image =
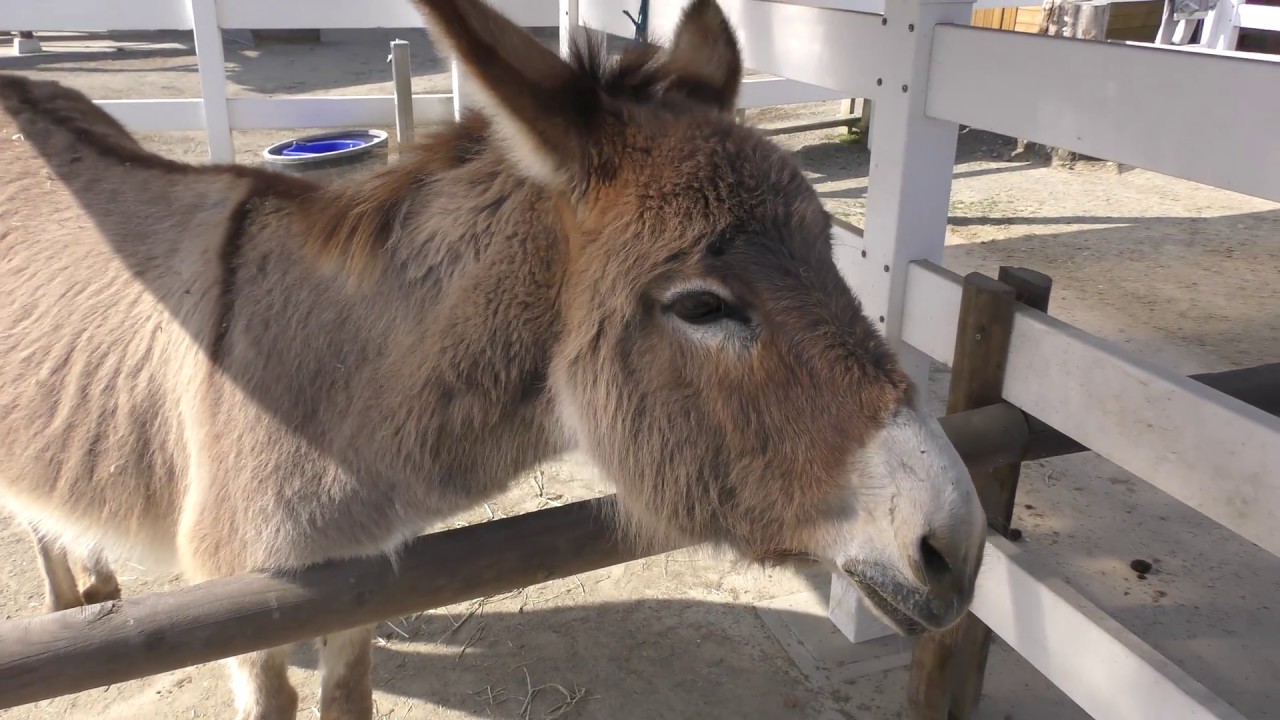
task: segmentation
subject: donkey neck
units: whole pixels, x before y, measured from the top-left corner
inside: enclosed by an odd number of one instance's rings
[[[468,501],[494,490],[528,465],[565,449],[546,384],[547,370],[559,333],[559,296],[566,258],[557,213],[547,195],[515,172],[499,153],[475,143],[460,162],[441,163],[439,157],[426,155],[329,192],[328,199],[339,212],[346,203],[378,195],[390,200],[374,222],[391,232],[383,239],[371,281],[352,291],[341,278],[310,269],[289,253],[278,255],[279,237],[246,247],[241,267],[255,267],[252,256],[260,253],[272,270],[246,282],[240,293],[244,305],[264,314],[281,357],[290,359],[275,368],[258,367],[248,375],[262,379],[261,393],[288,388],[277,404],[294,410],[291,424],[347,469],[363,478],[397,478],[423,484],[431,500]],[[262,229],[267,237],[297,227],[295,223],[267,216]],[[298,297],[310,297],[309,309],[298,308]]]

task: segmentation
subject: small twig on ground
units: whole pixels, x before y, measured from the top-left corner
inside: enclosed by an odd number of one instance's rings
[[[541,688],[532,688],[531,679],[529,674],[527,668],[522,668],[526,677],[527,694],[518,716],[523,720],[529,720],[529,715],[533,698]]]
[[[528,605],[534,605],[549,602],[552,600],[571,594],[571,590],[548,597],[530,600],[527,595],[522,601],[516,612],[522,614],[527,604]]]
[[[502,687],[495,691],[490,684],[485,687],[472,692],[473,695],[480,696],[480,699],[485,701],[490,705],[494,705],[514,699],[506,696],[506,688]]]
[[[390,626],[395,631],[406,639],[411,639],[411,636],[406,632],[389,620],[385,620],[386,624]]]
[[[464,644],[455,658],[455,663],[461,659],[466,650],[478,642],[483,636],[486,625],[486,623],[481,622],[469,638]]]
[[[539,655],[512,666],[507,670],[512,671],[519,668],[522,668],[531,663],[541,658]]]
[[[452,624],[451,628],[438,638],[436,642],[441,642],[452,634],[472,617],[483,606],[483,602],[475,602],[470,608],[466,614],[459,620],[455,621],[450,613],[445,612]]]
[[[586,696],[587,688],[579,689],[575,682],[573,693],[557,683],[550,683],[541,687],[554,689],[565,695],[565,700],[546,711],[543,715],[544,720],[554,720],[566,714],[580,701],[586,699],[595,699],[594,695],[590,697]]]

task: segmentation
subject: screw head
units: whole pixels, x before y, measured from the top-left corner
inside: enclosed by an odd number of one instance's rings
[[[885,317],[880,315],[878,319],[880,323],[884,323],[885,321]]]
[[[906,93],[908,90],[908,85],[904,83],[901,87],[902,92]]]
[[[879,86],[883,85],[883,79],[881,78],[877,78],[876,82],[877,86]]]
[[[889,272],[890,270],[890,266],[888,265],[884,265],[883,267],[883,271],[885,272]]]
[[[887,18],[882,18],[881,22],[882,26],[888,25],[887,24]]]
[[[861,256],[864,258],[868,257],[867,256],[867,251],[863,250],[861,252]]]
[[[909,32],[914,32],[914,24],[909,24],[908,27]]]

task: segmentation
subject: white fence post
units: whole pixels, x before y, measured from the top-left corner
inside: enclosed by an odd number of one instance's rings
[[[1240,29],[1237,22],[1238,4],[1237,0],[1218,0],[1215,6],[1202,21],[1199,45],[1209,49],[1232,51],[1236,49]]]
[[[211,162],[229,163],[234,161],[234,151],[227,103],[224,49],[217,13],[216,0],[189,0],[202,98],[202,112]]]
[[[473,85],[475,81],[455,57],[450,64],[451,70],[452,92],[455,121],[460,121],[464,111],[475,106]]]
[[[580,42],[584,33],[579,17],[579,0],[559,0],[560,12],[559,39],[560,54],[564,59],[569,57],[572,45],[575,41]]]
[[[876,322],[901,358],[904,370],[924,389],[928,384],[929,357],[900,341],[908,266],[914,260],[942,261],[958,130],[958,124],[926,117],[925,105],[934,25],[939,23],[970,24],[973,6],[972,0],[894,0],[886,3],[882,23],[884,55],[878,58],[877,81],[879,95],[873,99],[875,142],[870,157],[864,238],[861,250],[847,243],[836,243],[836,261],[862,301],[866,313]],[[887,635],[889,630],[868,611],[861,597],[841,574],[834,572],[828,616],[853,643]]]

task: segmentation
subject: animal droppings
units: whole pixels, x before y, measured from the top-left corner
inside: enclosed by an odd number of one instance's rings
[[[1139,574],[1140,578],[1151,571],[1153,567],[1152,563],[1150,561],[1143,559],[1133,559],[1130,564],[1130,568]]]

